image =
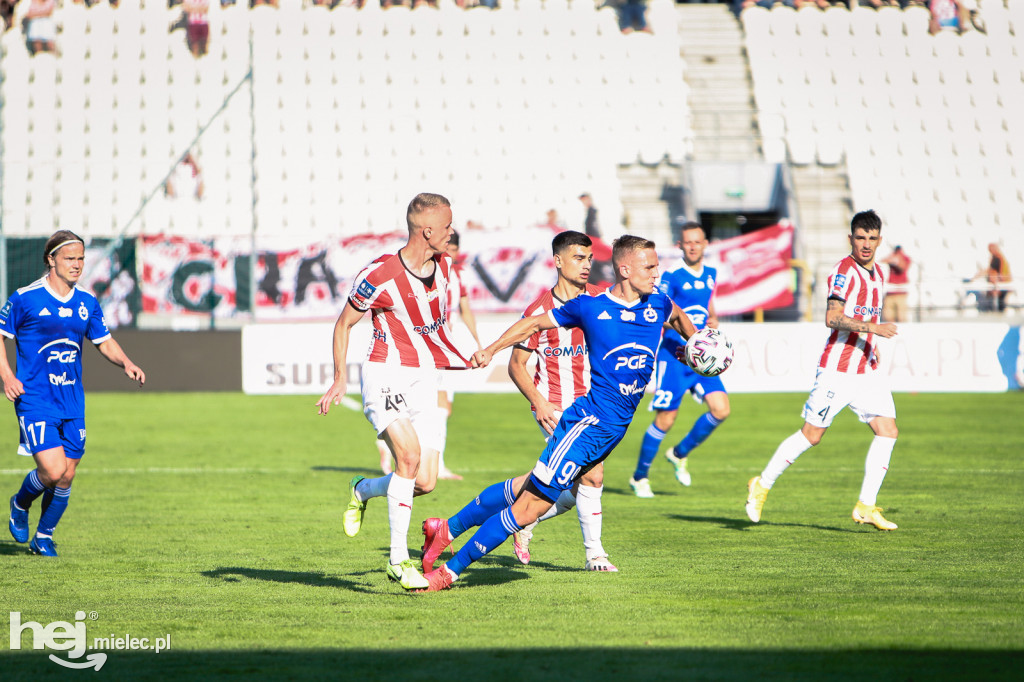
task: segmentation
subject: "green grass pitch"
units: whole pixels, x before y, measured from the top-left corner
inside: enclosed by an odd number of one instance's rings
[[[896,395],[901,434],[879,502],[901,529],[888,534],[855,524],[850,518],[871,433],[848,412],[841,414],[821,445],[803,456],[771,491],[761,524],[749,524],[743,512],[746,480],[762,468],[779,442],[798,428],[803,395],[732,395],[732,417],[691,457],[692,488],[679,487],[663,457],[652,468],[653,501],[634,498],[626,485],[650,414],[642,409],[624,441],[606,462],[604,541],[620,574],[587,574],[577,521],[572,513],[541,525],[533,542],[534,564],[519,567],[508,542],[465,573],[450,592],[408,595],[384,577],[388,541],[386,503],[371,500],[360,536],[345,538],[339,522],[351,476],[377,471],[371,430],[361,414],[335,406],[328,418],[315,416],[314,397],[139,393],[89,395],[89,450],[73,489],[71,505],[56,535],[60,559],[37,558],[4,534],[0,544],[0,611],[19,611],[23,622],[73,621],[76,610],[86,611],[88,637],[171,637],[167,652],[110,650],[102,671],[71,671],[56,665],[23,634],[21,651],[0,645],[0,680],[111,679],[594,680],[1021,680],[1024,652],[1024,393],[988,395]],[[434,494],[416,500],[409,543],[418,558],[422,518],[452,515],[486,485],[528,470],[540,452],[540,436],[520,395],[460,395],[450,423],[448,461],[466,480],[440,483]],[[9,406],[0,429],[9,453],[0,465],[0,500],[16,492],[29,461],[13,454],[17,427]],[[669,440],[680,439],[701,408],[688,401]]]

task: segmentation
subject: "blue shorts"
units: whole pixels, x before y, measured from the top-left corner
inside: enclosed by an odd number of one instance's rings
[[[673,350],[663,346],[658,352],[655,370],[655,396],[648,409],[662,411],[673,411],[678,409],[685,393],[690,390],[698,400],[702,402],[705,395],[725,389],[720,377],[706,377],[699,374],[675,358]]]
[[[575,480],[591,467],[606,458],[621,440],[627,431],[628,425],[607,425],[591,413],[587,407],[580,405],[586,401],[576,400],[563,414],[532,472],[527,484],[532,491],[554,503],[561,492],[571,488]]]
[[[26,414],[18,416],[20,431],[18,454],[29,456],[54,448],[63,447],[66,458],[79,459],[84,455],[86,439],[85,418],[61,419],[49,416]]]

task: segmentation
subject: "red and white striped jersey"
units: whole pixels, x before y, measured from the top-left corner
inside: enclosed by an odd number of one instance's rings
[[[553,329],[538,332],[516,347],[537,353],[537,364],[534,376],[534,384],[546,399],[563,411],[569,407],[575,399],[586,394],[590,387],[590,366],[587,347],[582,329],[557,327]],[[561,306],[565,302],[557,299],[549,289],[537,298],[524,312],[524,318],[539,314]],[[599,287],[588,284],[583,295],[597,295],[602,291]]]
[[[847,256],[836,265],[828,279],[828,297],[845,300],[844,314],[851,319],[880,323],[884,285],[884,277],[879,265],[875,263],[870,271],[859,265],[852,256]],[[819,367],[849,374],[862,374],[877,368],[878,362],[875,352],[874,333],[832,330],[820,359]]]
[[[366,361],[409,367],[466,368],[470,364],[453,343],[446,322],[447,289],[452,267],[452,260],[446,255],[434,255],[435,269],[432,278],[422,279],[411,273],[398,254],[388,254],[378,258],[360,272],[355,279],[348,300],[357,310],[372,312],[373,334]]]

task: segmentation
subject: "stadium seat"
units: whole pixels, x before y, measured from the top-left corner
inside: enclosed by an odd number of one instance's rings
[[[918,36],[927,35],[930,21],[930,14],[928,8],[917,6],[909,6],[903,9],[903,19],[904,31],[909,40]]]

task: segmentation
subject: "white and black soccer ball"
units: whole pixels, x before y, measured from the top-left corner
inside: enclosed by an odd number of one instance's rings
[[[705,328],[698,331],[688,339],[684,350],[688,364],[698,373],[704,376],[717,376],[726,370],[733,361],[734,353],[732,343],[721,330],[713,328]]]

